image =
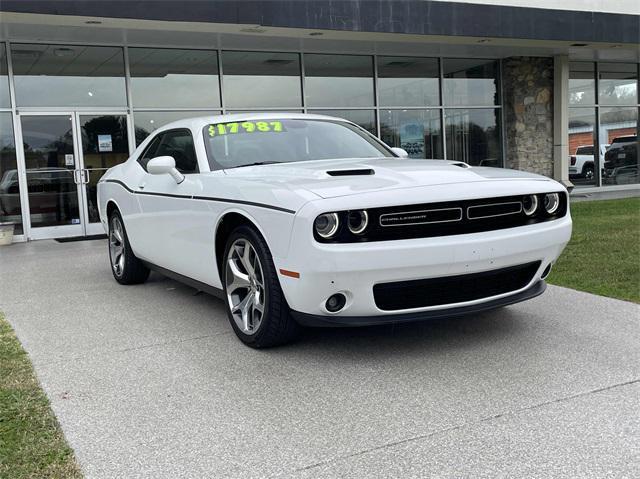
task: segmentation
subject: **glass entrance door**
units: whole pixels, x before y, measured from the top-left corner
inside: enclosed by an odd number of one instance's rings
[[[126,113],[25,113],[21,114],[21,132],[28,196],[30,226],[28,236],[33,239],[91,235],[104,233],[99,220],[97,204],[97,183],[107,169],[125,161],[129,155]]]
[[[108,114],[90,114],[76,113],[80,139],[79,143],[83,168],[81,173],[83,205],[85,205],[84,214],[85,234],[90,235],[104,233],[98,214],[97,201],[97,184],[99,180],[108,169],[126,161],[129,155],[129,147],[127,131],[127,118],[124,113]]]
[[[81,209],[80,178],[81,168],[75,145],[75,128],[73,114],[21,114],[21,131],[26,177],[30,231],[29,235],[32,239],[84,235]]]

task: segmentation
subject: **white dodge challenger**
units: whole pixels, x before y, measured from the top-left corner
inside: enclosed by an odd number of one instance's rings
[[[152,269],[223,298],[230,322],[239,339],[253,347],[268,347],[291,340],[300,326],[369,325],[455,316],[491,309],[533,298],[545,290],[544,280],[570,238],[572,225],[566,188],[549,178],[515,170],[469,166],[455,161],[407,159],[404,150],[392,148],[349,121],[319,115],[274,113],[212,116],[174,122],[152,133],[126,162],[109,170],[97,185],[101,221],[108,234],[110,263],[115,280],[124,285],[144,282]]]

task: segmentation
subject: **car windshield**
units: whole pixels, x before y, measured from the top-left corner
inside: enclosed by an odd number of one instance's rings
[[[232,122],[213,123],[206,126],[203,131],[208,158],[212,169],[224,169],[259,164],[282,163],[327,159],[392,157],[391,152],[359,128],[348,123],[326,120],[291,119],[263,119]]]

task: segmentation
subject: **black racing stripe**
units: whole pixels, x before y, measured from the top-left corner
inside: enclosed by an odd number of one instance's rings
[[[160,196],[174,198],[221,202],[235,204],[240,204],[275,210],[292,214],[296,214],[296,211],[276,206],[260,203],[248,201],[202,196],[179,195],[154,192],[135,191],[129,187],[122,181],[113,179],[105,179],[104,182],[117,184],[123,187],[129,192],[133,194],[153,196]]]
[[[108,183],[112,183],[117,184],[121,186],[131,193],[136,193],[124,183],[121,181],[113,179],[105,179],[107,180],[103,180],[103,182]]]
[[[140,195],[154,196],[158,196],[174,198],[187,199],[192,199],[194,198],[190,195],[185,195],[169,194],[154,192],[153,192],[138,191],[134,193]]]
[[[219,198],[211,197],[197,196],[193,196],[193,199],[200,200],[222,202],[240,204],[266,208],[272,209],[289,213],[295,214],[295,211],[280,207],[253,202],[241,200],[236,200]]]

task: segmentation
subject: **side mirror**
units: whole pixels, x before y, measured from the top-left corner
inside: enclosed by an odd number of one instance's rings
[[[183,174],[178,171],[175,166],[175,161],[173,157],[169,156],[159,156],[148,161],[147,168],[148,173],[154,175],[159,175],[168,174],[179,184],[183,182],[185,178]]]
[[[402,158],[408,158],[408,154],[407,151],[402,148],[397,147],[393,147],[392,146],[391,151],[399,157]]]

